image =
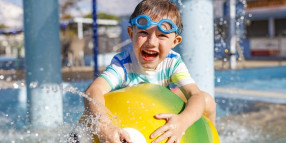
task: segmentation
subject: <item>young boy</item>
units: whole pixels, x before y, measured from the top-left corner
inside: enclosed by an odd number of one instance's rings
[[[215,103],[212,97],[199,89],[191,77],[179,54],[171,50],[183,40],[180,34],[183,28],[180,13],[177,7],[172,3],[167,0],[144,0],[138,4],[130,18],[130,22],[131,26],[128,27],[128,33],[133,43],[133,47],[113,57],[111,64],[106,69],[89,87],[86,91],[87,95],[103,105],[105,104],[103,95],[113,90],[135,85],[144,82],[148,82],[168,87],[171,82],[176,84],[187,99],[186,107],[179,115],[166,113],[155,115],[155,119],[166,120],[166,124],[159,128],[149,136],[155,139],[152,143],[157,143],[168,138],[168,143],[179,142],[185,131],[190,126],[201,117],[203,113],[214,123],[215,117]],[[118,143],[122,141],[131,142],[128,134],[120,128],[112,125],[106,126],[103,125],[98,127],[99,131],[102,136],[101,140],[107,142]],[[85,100],[85,105],[90,114],[95,115],[105,115],[106,113],[98,108],[90,101]],[[105,118],[99,121],[105,123],[111,119]]]

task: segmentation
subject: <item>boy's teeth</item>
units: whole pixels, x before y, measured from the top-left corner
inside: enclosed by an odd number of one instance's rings
[[[145,51],[146,53],[151,54],[156,54],[156,52],[149,51]]]

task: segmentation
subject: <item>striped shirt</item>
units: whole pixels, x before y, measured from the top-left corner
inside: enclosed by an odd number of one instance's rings
[[[175,84],[179,87],[183,86],[187,84],[194,83],[194,81],[191,77],[185,65],[182,60],[181,56],[177,53],[171,50],[166,58],[160,63],[158,65],[156,69],[145,69],[139,64],[133,51],[133,48],[129,48],[129,49],[114,56],[110,65],[106,69],[100,76],[104,78],[109,84],[112,90],[120,89],[122,88],[131,86],[146,82],[160,85],[168,88],[171,82]]]

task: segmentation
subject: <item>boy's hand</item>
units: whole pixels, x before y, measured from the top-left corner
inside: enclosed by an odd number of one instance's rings
[[[106,126],[105,125],[101,126],[99,132],[100,136],[99,137],[100,142],[118,143],[131,143],[131,140],[128,133],[122,129],[116,126],[110,124]]]
[[[171,114],[163,113],[164,114],[160,114],[153,116],[157,119],[162,120],[166,120],[166,124],[156,130],[151,134],[150,138],[152,139],[159,135],[160,135],[159,137],[155,139],[152,143],[158,143],[161,141],[162,141],[167,138],[168,139],[166,143],[179,143],[186,130],[189,126],[181,119],[180,119],[179,115],[175,114]]]

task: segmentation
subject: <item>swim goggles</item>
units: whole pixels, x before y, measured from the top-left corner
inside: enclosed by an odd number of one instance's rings
[[[163,19],[158,22],[152,21],[150,17],[146,15],[140,15],[136,17],[132,19],[131,19],[130,23],[132,26],[135,25],[140,29],[145,29],[149,28],[152,25],[156,25],[160,31],[166,34],[168,34],[174,32],[181,34],[180,33],[178,29],[178,26],[173,23],[170,19]]]

